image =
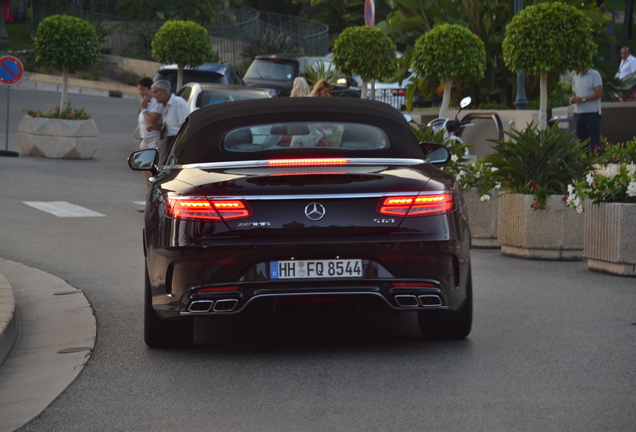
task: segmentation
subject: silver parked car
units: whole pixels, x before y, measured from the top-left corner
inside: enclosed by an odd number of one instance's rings
[[[191,82],[183,86],[176,94],[187,101],[190,108],[191,112],[203,107],[216,104],[234,101],[254,99],[269,98],[270,96],[267,90],[253,87],[219,84]]]

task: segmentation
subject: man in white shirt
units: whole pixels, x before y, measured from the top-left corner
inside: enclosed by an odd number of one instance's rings
[[[171,93],[171,86],[169,81],[161,80],[154,83],[152,87],[153,93],[157,101],[164,106],[164,112],[162,116],[163,125],[162,128],[162,134],[165,135],[166,155],[171,147],[175,137],[184,121],[190,113],[190,109],[186,101],[182,98]],[[159,161],[162,163],[165,161]]]
[[[597,152],[602,153],[600,138],[601,134],[600,128],[601,118],[601,99],[603,95],[603,87],[602,78],[598,71],[590,68],[586,68],[581,72],[575,75],[573,79],[573,93],[570,99],[570,104],[576,104],[573,111],[577,127],[577,136],[580,142],[589,139],[589,153]]]
[[[622,79],[631,74],[636,72],[636,57],[631,55],[629,47],[623,47],[620,54],[622,59],[617,73],[614,78]]]

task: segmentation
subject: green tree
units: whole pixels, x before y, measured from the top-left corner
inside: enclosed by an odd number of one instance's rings
[[[412,58],[412,66],[415,73],[427,80],[436,79],[444,84],[444,94],[439,116],[445,118],[449,105],[452,85],[454,80],[462,82],[469,82],[479,80],[484,74],[486,66],[486,57],[484,45],[480,38],[466,28],[455,24],[442,24],[435,27],[430,31],[421,36],[416,42]]]
[[[191,20],[203,25],[209,24],[213,22],[215,17],[215,11],[214,6],[217,1],[184,0],[118,0],[116,10],[119,15],[140,20],[157,20],[161,21],[170,20]]]
[[[386,19],[378,24],[396,43],[399,49],[404,50],[404,60],[400,73],[404,74],[410,65],[411,52],[416,41],[423,34],[429,31],[438,23],[458,24],[467,27],[484,42],[487,57],[485,74],[482,80],[467,84],[465,88],[455,88],[463,95],[469,94],[477,104],[495,102],[509,105],[515,81],[513,74],[506,68],[502,58],[501,45],[506,25],[509,21],[509,0],[432,0],[423,2],[419,0],[392,0],[396,8]],[[407,90],[407,107],[416,92],[421,92],[425,98],[431,97],[438,84],[421,79],[414,79],[412,84]]]
[[[213,58],[214,54],[211,45],[211,39],[206,29],[202,26],[192,21],[186,21],[175,20],[171,21],[167,21],[158,31],[152,41],[152,57],[158,61],[165,64],[178,64],[177,87],[174,91],[176,91],[183,85],[183,70],[185,66],[196,67]]]
[[[359,75],[363,81],[361,92],[361,98],[366,99],[368,79],[378,79],[391,76],[397,68],[396,47],[390,38],[378,28],[374,27],[357,26],[348,28],[342,32],[335,42],[333,48],[333,62],[340,71],[348,75]]]
[[[36,61],[41,61],[51,66],[63,69],[63,87],[61,96],[60,109],[66,105],[68,84],[68,70],[98,63],[100,55],[100,47],[97,33],[92,25],[87,21],[76,17],[61,15],[54,15],[44,19],[38,26],[33,42],[33,46],[36,56]]]
[[[537,4],[527,7],[514,17],[506,29],[502,46],[505,64],[514,72],[539,75],[540,85],[540,105],[539,130],[547,129],[548,73],[560,73],[571,70],[578,71],[584,70],[592,65],[592,57],[597,48],[593,40],[590,21],[578,8],[559,2]]]

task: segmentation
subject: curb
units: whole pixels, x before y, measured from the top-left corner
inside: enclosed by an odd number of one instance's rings
[[[12,288],[7,279],[0,272],[0,368],[9,356],[14,346],[17,339],[19,326],[18,319],[15,313],[15,300]]]
[[[6,318],[11,330],[2,332],[2,339],[12,331],[18,336],[9,355],[0,369],[0,431],[13,431],[35,418],[51,404],[78,376],[90,358],[95,347],[97,324],[93,310],[84,293],[58,277],[19,263],[0,258],[0,272],[4,275],[0,283],[4,293],[12,289],[12,296],[0,297],[0,304],[12,304],[14,299],[12,318]]]

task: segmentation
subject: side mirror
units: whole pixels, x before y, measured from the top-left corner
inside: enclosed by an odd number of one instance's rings
[[[447,163],[450,159],[451,155],[449,150],[444,145],[436,143],[426,142],[421,142],[420,146],[424,152],[426,162],[433,164],[442,164]]]
[[[159,171],[157,164],[159,153],[157,149],[146,149],[144,150],[136,151],[129,156],[128,160],[128,164],[131,169],[137,171],[151,171],[152,175],[156,175]]]
[[[467,96],[460,101],[460,106],[461,108],[465,108],[471,104],[472,100],[473,99],[469,96]]]

